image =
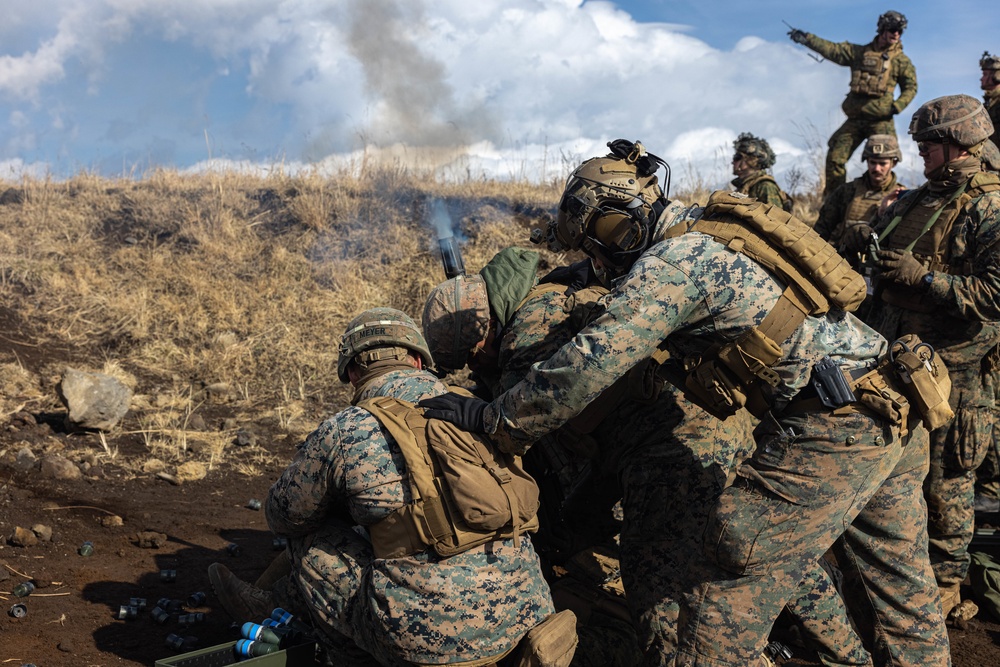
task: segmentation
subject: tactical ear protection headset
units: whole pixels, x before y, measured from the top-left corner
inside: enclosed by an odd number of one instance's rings
[[[670,169],[664,160],[647,152],[641,143],[619,139],[608,143],[611,153],[607,156],[586,161],[570,175],[556,217],[549,225],[545,236],[551,249],[558,250],[582,248],[591,256],[600,260],[606,269],[624,273],[647,246],[653,225],[665,205],[665,199],[657,181],[656,173],[661,166],[666,170],[669,189]],[[540,243],[543,234],[534,234],[533,238]]]

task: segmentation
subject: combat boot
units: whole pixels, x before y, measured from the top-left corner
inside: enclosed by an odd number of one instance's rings
[[[530,630],[522,641],[524,651],[516,667],[568,667],[573,659],[578,642],[576,627],[576,616],[572,611],[567,609],[549,616],[541,623]]]
[[[954,584],[949,586],[939,587],[943,618],[947,620],[951,612],[961,602],[960,591],[960,584]]]
[[[264,591],[236,577],[230,570],[220,563],[213,563],[208,569],[210,581],[214,592],[223,608],[235,621],[242,622],[254,621],[258,622],[262,619],[269,617],[275,606],[272,592]]]

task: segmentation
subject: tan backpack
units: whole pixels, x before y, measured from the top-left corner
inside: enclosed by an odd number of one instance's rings
[[[752,327],[736,340],[724,345],[715,345],[699,357],[684,359],[684,378],[670,378],[672,382],[683,388],[690,399],[720,419],[725,419],[744,407],[759,418],[770,408],[771,389],[779,384],[779,377],[772,367],[782,358],[781,344],[810,316],[822,315],[833,307],[848,311],[857,310],[867,294],[865,282],[835,250],[810,227],[785,211],[733,192],[718,191],[712,194],[701,218],[667,229],[667,239],[693,230],[711,236],[731,250],[746,255],[778,276],[787,285],[781,297],[759,326]]]
[[[414,404],[389,397],[380,397],[359,402],[358,406],[372,414],[397,443],[406,461],[412,502],[368,528],[376,558],[397,558],[431,549],[445,558],[497,539],[512,538],[518,543],[520,533],[538,529],[539,490],[533,478],[522,468],[519,457],[503,453],[482,436],[466,432],[445,421],[427,420]]]

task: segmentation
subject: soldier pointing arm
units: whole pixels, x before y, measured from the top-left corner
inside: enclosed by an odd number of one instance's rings
[[[845,42],[835,43],[797,29],[789,31],[790,38],[840,65],[849,67],[851,71],[850,90],[841,106],[848,119],[834,132],[827,145],[825,197],[846,181],[846,162],[861,143],[872,134],[889,134],[895,136],[893,116],[902,112],[915,97],[917,90],[916,72],[912,62],[903,52],[900,38],[907,25],[906,17],[897,11],[887,11],[878,18],[877,37],[871,42],[864,45]],[[898,86],[899,96],[894,96]]]

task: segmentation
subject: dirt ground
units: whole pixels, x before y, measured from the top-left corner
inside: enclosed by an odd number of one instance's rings
[[[262,512],[246,507],[250,499],[263,499],[271,482],[282,471],[280,462],[267,466],[256,480],[224,471],[207,479],[175,486],[152,476],[138,478],[111,465],[93,466],[80,480],[62,481],[44,478],[36,471],[23,473],[12,468],[11,445],[41,437],[63,439],[68,450],[79,449],[90,437],[66,434],[51,425],[59,415],[40,416],[40,424],[0,434],[0,449],[7,449],[0,462],[0,523],[5,537],[17,526],[28,528],[40,523],[52,527],[52,540],[28,547],[0,546],[1,569],[0,594],[5,612],[18,601],[26,605],[28,614],[16,619],[6,613],[0,623],[0,665],[33,663],[39,667],[98,665],[149,665],[176,652],[165,644],[169,633],[196,637],[200,648],[236,639],[236,631],[213,597],[205,570],[210,563],[220,560],[243,578],[254,579],[276,553]],[[1000,664],[1000,625],[984,611],[964,629],[951,629],[955,667],[977,667]],[[205,612],[205,621],[180,629],[175,615],[163,625],[155,623],[148,612],[161,597],[184,600],[198,591],[207,593],[207,602],[189,610]],[[120,607],[135,596],[147,599],[147,611],[131,621],[114,618]],[[141,531],[154,531],[168,536],[160,548],[141,548],[136,534]],[[6,592],[25,579],[33,579],[39,586],[31,596],[18,600]],[[290,458],[294,443],[282,442],[271,446],[281,461]],[[84,541],[94,542],[94,555],[83,557],[77,551]],[[160,570],[176,570],[176,582],[161,581]],[[240,556],[231,556],[224,551],[229,543],[242,546]],[[792,664],[814,664],[801,654]],[[127,457],[128,437],[118,442]],[[107,518],[121,516],[120,527]]]

